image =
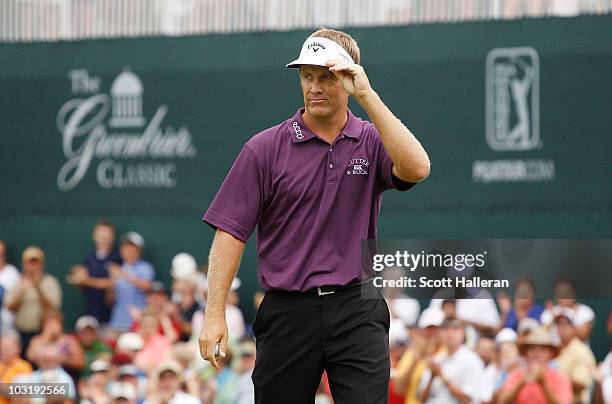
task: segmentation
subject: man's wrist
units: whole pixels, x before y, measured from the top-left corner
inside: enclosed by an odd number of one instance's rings
[[[367,110],[370,106],[377,102],[380,102],[380,98],[376,92],[375,93],[374,89],[371,88],[363,94],[357,97],[355,97],[358,102],[363,108]]]
[[[209,305],[208,304],[205,310],[205,318],[208,317],[225,317],[225,306],[218,307],[214,307]]]

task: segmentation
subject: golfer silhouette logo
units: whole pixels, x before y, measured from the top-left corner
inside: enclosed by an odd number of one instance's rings
[[[525,151],[534,149],[541,146],[539,128],[540,124],[539,111],[539,57],[537,51],[532,48],[505,48],[492,50],[487,57],[486,82],[486,105],[487,131],[486,136],[489,147],[496,151]]]

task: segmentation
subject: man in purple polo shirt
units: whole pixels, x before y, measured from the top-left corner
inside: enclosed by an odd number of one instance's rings
[[[323,371],[327,371],[335,403],[381,403],[387,401],[389,373],[388,333],[389,311],[378,290],[363,275],[361,268],[361,240],[376,238],[376,228],[383,190],[392,189],[406,190],[428,176],[430,168],[428,156],[417,139],[385,105],[370,85],[360,62],[359,48],[353,38],[342,32],[324,29],[313,33],[304,43],[299,58],[286,66],[299,68],[304,105],[293,117],[252,137],[243,148],[203,219],[216,230],[209,259],[207,308],[199,342],[202,356],[217,367],[216,346],[221,357],[225,355],[228,336],[225,314],[225,303],[231,282],[237,271],[245,243],[256,226],[259,263],[259,283],[267,291],[253,326],[257,341],[257,356],[253,377],[256,403],[312,403]],[[366,111],[372,123],[356,117],[348,110],[348,97],[352,95]]]

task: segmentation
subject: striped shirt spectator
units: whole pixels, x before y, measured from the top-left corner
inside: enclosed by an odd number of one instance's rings
[[[110,271],[114,284],[114,291],[115,301],[112,311],[110,324],[112,329],[116,331],[128,331],[132,324],[132,317],[130,311],[132,306],[141,310],[147,306],[146,299],[146,293],[150,287],[150,283],[154,279],[155,273],[153,266],[149,263],[141,259],[142,248],[144,247],[144,240],[138,233],[132,232],[128,232],[122,237],[121,244],[120,253],[124,263],[121,267],[115,266],[111,267]]]

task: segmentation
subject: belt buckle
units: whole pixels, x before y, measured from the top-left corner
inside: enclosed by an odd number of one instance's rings
[[[334,291],[328,291],[326,292],[321,289],[321,287],[319,287],[318,286],[317,291],[318,296],[321,296],[333,294],[336,292]]]

